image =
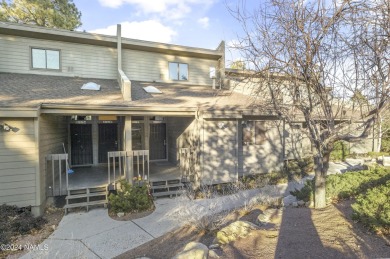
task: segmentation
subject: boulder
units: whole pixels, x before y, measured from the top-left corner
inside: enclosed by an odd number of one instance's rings
[[[220,245],[218,244],[211,244],[209,247],[209,249],[219,249],[220,247]]]
[[[206,245],[203,244],[198,242],[190,242],[184,247],[183,251],[176,255],[173,259],[186,259],[190,258],[195,259],[207,259],[208,257],[209,250]]]
[[[218,231],[216,237],[213,242],[215,244],[227,244],[238,239],[238,238],[242,238],[247,236],[251,233],[249,232],[253,230],[260,229],[256,225],[250,222],[244,221],[240,221],[240,220],[234,222]]]
[[[294,201],[295,202],[297,201],[296,197],[290,194],[290,195],[287,196],[283,198],[283,206],[287,207],[288,206],[292,205]]]
[[[297,202],[299,206],[304,206],[305,204],[305,202],[301,200],[300,200]]]
[[[208,257],[209,258],[211,259],[216,258],[217,259],[221,257],[213,250],[209,250]]]
[[[298,202],[293,202],[292,205],[294,207],[298,207]]]
[[[383,162],[383,166],[390,166],[390,156],[383,156],[382,160]]]
[[[257,217],[256,224],[257,224],[261,226],[262,225],[267,225],[265,224],[269,223],[270,219],[270,216],[262,213]]]

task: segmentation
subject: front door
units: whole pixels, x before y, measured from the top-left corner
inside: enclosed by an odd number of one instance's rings
[[[155,124],[150,124],[150,141],[149,145],[150,155],[150,160],[163,160],[167,158],[166,141],[166,124],[164,123],[153,123]]]
[[[71,161],[72,165],[84,165],[93,163],[92,148],[92,124],[70,124],[71,144]]]
[[[98,128],[99,132],[98,161],[100,163],[106,163],[108,162],[108,158],[107,153],[113,151],[118,151],[118,125],[117,123],[114,123],[110,124],[99,124]]]

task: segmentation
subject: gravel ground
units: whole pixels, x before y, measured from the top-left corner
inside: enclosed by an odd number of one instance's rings
[[[318,210],[303,207],[299,208],[288,207],[283,209],[281,213],[275,213],[268,224],[252,232],[250,236],[231,243],[214,251],[222,258],[341,258],[390,258],[390,237],[382,237],[366,231],[363,227],[351,220],[351,201],[344,201],[337,204],[328,206],[324,209]],[[187,226],[151,241],[141,246],[122,254],[117,258],[134,258],[145,256],[152,258],[170,258],[179,252],[189,241],[198,241],[210,245],[215,236],[215,232],[198,231],[193,227]],[[229,215],[229,221],[240,219],[255,222],[257,217],[266,208],[258,207],[249,211],[237,211]]]

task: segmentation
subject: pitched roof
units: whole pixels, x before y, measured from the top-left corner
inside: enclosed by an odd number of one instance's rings
[[[5,107],[37,107],[43,103],[79,104],[102,105],[108,105],[117,103],[119,105],[124,104],[120,89],[116,80],[94,79],[71,77],[54,76],[10,73],[0,73],[0,106]],[[91,81],[101,85],[101,91],[80,90],[82,85]]]
[[[42,104],[94,105],[99,106],[136,107],[186,108],[201,108],[207,110],[233,110],[249,108],[251,103],[248,96],[238,93],[226,90],[214,90],[209,86],[187,85],[176,83],[165,83],[132,81],[132,101],[124,101],[118,84],[116,80],[106,79],[98,79],[56,76],[26,74],[6,73],[0,73],[0,107],[38,107]],[[101,91],[81,90],[81,86],[88,82],[93,82],[101,86]],[[143,87],[151,85],[162,91],[162,94],[151,94],[144,91]]]

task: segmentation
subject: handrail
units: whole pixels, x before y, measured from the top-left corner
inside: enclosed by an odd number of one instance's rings
[[[134,177],[141,177],[142,180],[149,180],[149,175],[150,171],[149,166],[149,150],[130,150],[126,151],[120,151],[108,152],[108,184],[114,183],[114,188],[116,188],[115,183],[116,181],[117,171],[121,178],[125,178],[128,182],[132,182]],[[113,173],[113,181],[111,181],[111,173]],[[112,171],[110,170],[112,166]],[[133,168],[136,167],[136,169]]]

